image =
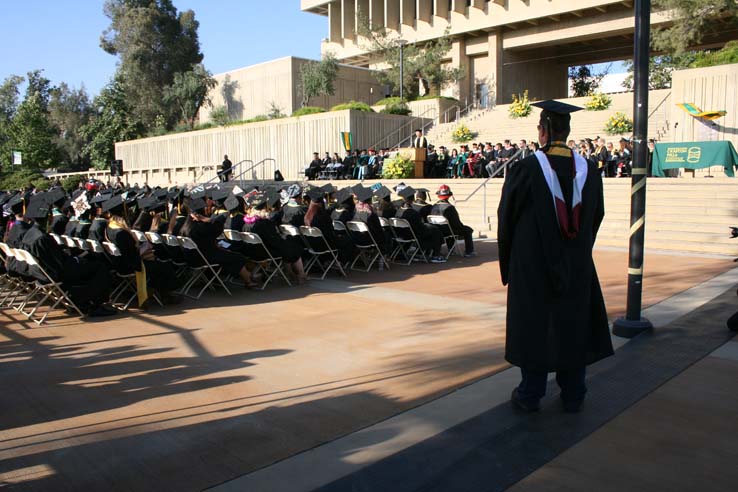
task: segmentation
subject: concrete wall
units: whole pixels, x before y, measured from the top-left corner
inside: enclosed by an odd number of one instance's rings
[[[269,113],[273,102],[285,115],[290,115],[301,107],[300,84],[300,68],[310,60],[292,57],[287,57],[215,75],[218,84],[209,94],[213,105],[200,110],[200,122],[209,122],[211,110],[222,105],[228,107],[231,118],[235,121],[248,119]],[[371,104],[384,97],[383,86],[379,84],[370,70],[351,66],[341,65],[335,83],[335,95],[311,98],[309,105],[323,107],[327,109],[339,103],[355,100]],[[230,98],[224,98],[223,88],[227,78],[232,91]]]
[[[738,64],[710,67],[677,71],[673,73],[672,94],[671,101],[673,105],[684,103],[692,103],[705,111],[716,110],[727,110],[727,115],[711,122],[701,120],[693,117],[684,111],[674,106],[671,113],[672,117],[671,125],[672,141],[695,141],[728,140],[738,149]]]
[[[408,104],[413,116],[434,119],[441,118],[441,123],[447,122],[455,120],[456,115],[455,108],[464,109],[460,107],[461,103],[448,99],[438,98],[436,99],[429,99],[414,101],[410,101]],[[382,105],[376,105],[371,107],[377,112],[380,112],[386,107]]]
[[[416,118],[354,111],[338,111],[327,113],[183,133],[116,143],[116,159],[123,159],[125,171],[148,177],[146,181],[153,185],[184,184],[208,179],[215,174],[226,153],[233,163],[248,159],[256,163],[267,158],[275,159],[262,167],[254,178],[271,177],[275,169],[280,169],[286,179],[296,179],[312,157],[312,152],[344,152],[339,132],[352,131],[355,148],[366,148],[380,145],[384,136],[391,135],[390,140],[400,135],[410,135],[413,128],[424,121]]]

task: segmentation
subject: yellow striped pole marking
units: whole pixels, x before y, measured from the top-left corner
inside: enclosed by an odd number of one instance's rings
[[[630,231],[630,236],[634,235],[644,224],[645,220],[645,216],[642,216],[631,226]]]
[[[631,275],[643,275],[643,267],[639,268],[628,268],[628,274]]]
[[[644,168],[634,168],[631,170],[631,174],[634,175],[645,175],[647,174],[647,170]]]
[[[646,179],[642,179],[632,187],[632,188],[631,194],[634,195],[635,194],[643,188],[646,184]]]

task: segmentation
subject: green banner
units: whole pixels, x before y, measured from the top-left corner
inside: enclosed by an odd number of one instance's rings
[[[658,177],[664,177],[664,170],[681,168],[690,169],[700,169],[719,165],[723,166],[727,176],[734,177],[734,169],[738,168],[738,154],[730,141],[716,141],[712,142],[694,142],[656,143],[653,156],[652,175]]]
[[[353,138],[352,133],[348,132],[340,132],[341,139],[344,147],[345,151],[350,151],[353,147]]]

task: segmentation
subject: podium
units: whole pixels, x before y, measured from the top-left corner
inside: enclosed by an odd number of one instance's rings
[[[399,154],[402,158],[407,159],[413,161],[415,165],[415,169],[414,178],[424,178],[424,167],[426,159],[426,148],[403,148],[399,150]]]

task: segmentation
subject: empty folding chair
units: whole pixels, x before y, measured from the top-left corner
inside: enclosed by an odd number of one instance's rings
[[[398,218],[389,219],[394,235],[394,239],[398,245],[390,259],[396,262],[399,255],[402,254],[407,261],[404,265],[409,265],[418,257],[423,259],[428,264],[429,260],[411,226],[407,220]]]
[[[235,236],[240,236],[241,240],[255,248],[261,248],[266,256],[267,260],[256,262],[256,268],[251,274],[255,274],[262,271],[266,277],[260,289],[264,290],[270,281],[278,274],[279,274],[288,285],[292,285],[285,273],[283,269],[283,261],[282,257],[274,256],[257,234],[248,232],[235,232]]]
[[[358,254],[351,264],[351,269],[369,272],[376,261],[380,261],[379,265],[386,266],[389,270],[389,266],[376,240],[372,235],[366,223],[359,221],[348,221],[346,226],[352,238],[354,244],[358,250]],[[365,269],[357,269],[355,264],[359,261],[363,262]]]
[[[193,253],[201,261],[198,263],[191,263],[190,267],[193,271],[193,275],[184,285],[181,290],[182,295],[196,299],[200,299],[205,290],[211,287],[216,281],[230,295],[232,295],[230,291],[220,276],[223,268],[217,264],[211,264],[199,249],[194,241],[190,237],[177,236],[177,239],[184,249]],[[199,282],[204,282],[203,286],[196,296],[189,295],[189,290]]]
[[[454,234],[447,219],[443,216],[439,215],[429,215],[427,218],[428,223],[438,226],[442,232],[443,238],[443,243],[447,245],[448,250],[446,256],[446,260],[455,252],[460,240],[463,240],[463,236],[459,236]]]
[[[305,267],[305,273],[309,275],[312,268],[317,264],[321,269],[322,273],[321,280],[324,280],[330,270],[336,268],[344,278],[346,274],[337,256],[337,250],[331,248],[325,237],[323,235],[321,230],[315,227],[301,226],[300,231],[301,235],[305,238],[308,246],[307,252],[312,256]],[[324,262],[325,257],[328,262],[327,266]]]

